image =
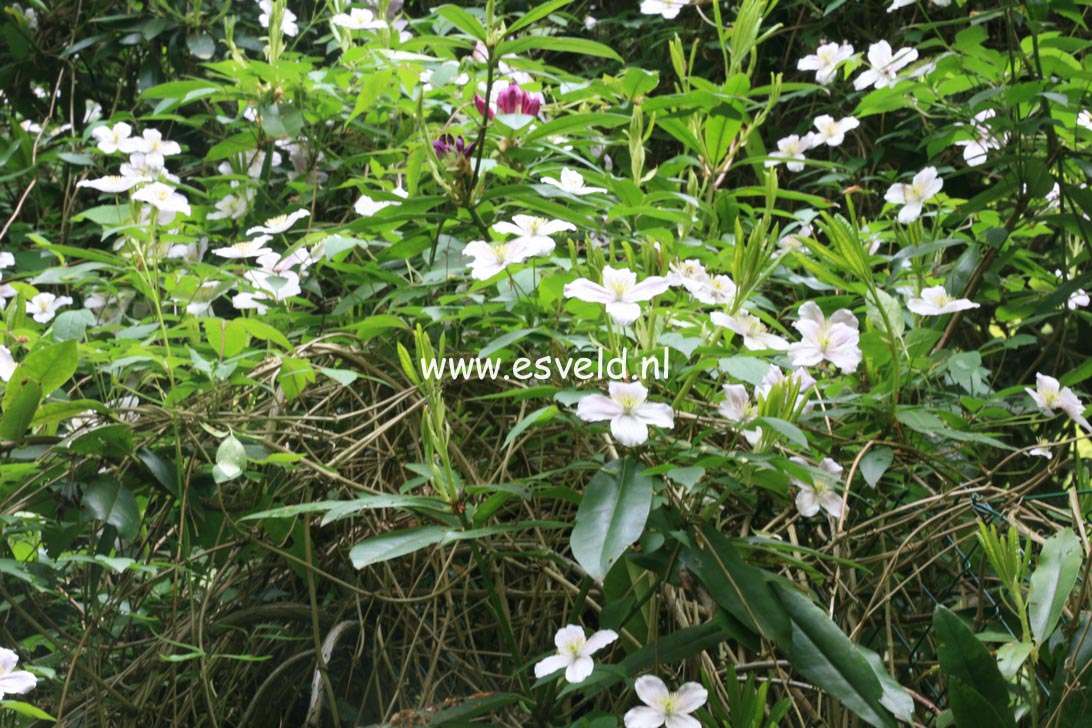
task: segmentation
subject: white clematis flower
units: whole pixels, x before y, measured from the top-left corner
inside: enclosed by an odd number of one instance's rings
[[[863,356],[859,346],[859,322],[848,309],[839,309],[827,320],[816,303],[808,301],[799,308],[799,320],[793,324],[802,336],[802,341],[794,343],[789,347],[789,359],[794,366],[814,366],[825,360],[830,362],[846,374],[855,372]]]
[[[802,138],[794,133],[777,141],[778,151],[767,154],[770,158],[763,165],[768,168],[775,166],[785,161],[788,169],[795,172],[803,170],[805,159],[804,153],[812,147],[812,141],[808,136]]]
[[[272,249],[265,246],[272,239],[272,235],[261,235],[250,240],[238,242],[229,246],[213,249],[213,254],[229,259],[242,259],[253,258],[274,253]]]
[[[216,212],[211,213],[207,216],[207,220],[234,219],[240,219],[248,213],[255,195],[254,190],[246,189],[238,194],[228,194],[215,203]]]
[[[565,298],[576,298],[581,301],[605,304],[607,312],[618,325],[625,326],[634,322],[641,314],[640,302],[649,300],[656,296],[665,292],[671,286],[666,278],[658,276],[650,276],[640,283],[636,282],[636,274],[628,269],[615,269],[606,265],[602,270],[603,285],[597,284],[587,279],[580,279],[566,284],[564,288]]]
[[[0,700],[7,694],[25,694],[36,687],[37,677],[28,671],[20,670],[15,670],[18,660],[17,654],[10,649],[0,648]]]
[[[592,187],[586,186],[584,178],[582,174],[570,168],[562,168],[559,179],[545,176],[541,178],[542,182],[558,188],[563,191],[577,196],[601,192],[606,192],[606,188]]]
[[[987,109],[975,115],[970,125],[974,135],[973,139],[954,141],[955,146],[963,146],[965,161],[972,166],[978,166],[986,162],[988,151],[992,149],[1000,149],[1006,141],[1006,137],[992,134],[990,128],[985,122],[996,116],[996,111],[992,109]]]
[[[1057,410],[1062,411],[1087,431],[1092,431],[1088,421],[1084,416],[1084,405],[1076,394],[1068,387],[1061,387],[1060,382],[1055,378],[1037,372],[1036,377],[1036,389],[1026,388],[1025,390],[1032,398],[1038,407],[1047,413],[1053,414]]]
[[[642,14],[651,15],[659,14],[666,19],[673,19],[677,17],[682,8],[689,4],[691,0],[642,0],[640,11]]]
[[[178,212],[188,216],[192,213],[186,197],[167,184],[160,182],[152,182],[142,187],[132,194],[132,199],[149,203],[157,210],[157,220],[160,225],[168,225]]]
[[[707,691],[697,682],[688,682],[682,685],[678,691],[670,692],[660,678],[646,674],[635,681],[635,691],[645,706],[630,709],[624,716],[624,728],[658,728],[663,725],[669,728],[701,728],[700,722],[689,715],[707,702]]]
[[[773,350],[783,351],[788,349],[790,345],[786,340],[770,332],[764,323],[756,316],[745,311],[740,311],[734,317],[720,312],[714,312],[709,315],[714,324],[731,330],[742,337],[744,345],[747,349],[754,351]]]
[[[298,17],[291,11],[286,6],[283,10],[281,18],[281,32],[286,36],[293,37],[299,34],[299,30],[297,22]],[[268,29],[273,11],[272,0],[258,0],[258,4],[261,11],[259,18],[260,26]]]
[[[463,255],[475,258],[469,265],[471,269],[471,276],[477,280],[487,280],[506,268],[510,265],[521,263],[535,253],[519,240],[506,243],[499,243],[491,245],[484,240],[476,240],[467,244],[463,250]]]
[[[359,215],[363,217],[370,217],[382,210],[388,207],[399,206],[400,202],[391,200],[383,201],[377,201],[367,195],[362,195],[354,205],[354,211]]]
[[[726,420],[740,426],[745,425],[758,417],[758,407],[751,399],[743,385],[737,384],[724,384],[723,389],[726,398],[718,407],[718,411]],[[762,433],[761,428],[741,431],[744,437],[753,447],[758,441]]]
[[[813,125],[818,130],[807,135],[810,147],[816,147],[823,144],[833,147],[841,145],[844,141],[846,133],[859,127],[860,123],[854,116],[848,116],[836,121],[831,115],[821,115],[815,118]]]
[[[532,255],[547,255],[553,252],[556,246],[551,236],[564,231],[577,231],[576,226],[569,222],[556,219],[552,220],[540,217],[519,214],[514,216],[511,222],[504,221],[493,224],[492,229],[501,234],[509,234],[517,236],[509,242],[520,242],[533,251]]]
[[[939,177],[935,167],[927,167],[916,174],[910,184],[896,183],[891,186],[885,195],[886,201],[903,205],[898,214],[898,221],[906,226],[920,217],[923,204],[940,192],[943,187],[943,179]]]
[[[139,184],[142,184],[145,180],[139,177],[115,175],[109,175],[93,180],[82,180],[76,184],[77,188],[87,187],[93,189],[103,192],[112,193],[118,193],[127,191]]]
[[[26,301],[25,308],[26,313],[31,315],[34,320],[39,323],[47,323],[53,319],[60,308],[73,303],[73,298],[66,296],[58,297],[51,293],[43,292],[36,295],[30,300]]]
[[[809,484],[794,478],[790,478],[793,485],[797,487],[796,506],[801,515],[808,517],[818,514],[821,509],[836,518],[841,517],[843,511],[842,504],[842,497],[836,489],[835,484],[840,480],[843,468],[830,458],[824,458],[817,467],[823,474],[813,474],[813,483]],[[795,456],[789,459],[802,465],[808,465],[804,459]]]
[[[735,299],[738,288],[730,276],[721,274],[707,279],[704,284],[691,292],[695,299],[703,303],[711,305],[730,305]]]
[[[907,306],[911,312],[925,316],[935,316],[948,314],[964,310],[977,308],[981,305],[966,299],[957,299],[948,294],[944,286],[940,285],[923,289],[919,297],[912,298],[908,301]]]
[[[897,52],[893,52],[889,43],[885,39],[875,43],[870,45],[867,55],[870,68],[859,75],[854,82],[855,89],[862,90],[871,86],[877,89],[894,86],[898,79],[897,75],[898,71],[918,59],[918,51],[913,48],[900,48]]]
[[[293,271],[287,271],[275,274],[262,270],[249,270],[244,275],[245,280],[255,290],[241,292],[232,298],[232,304],[238,310],[255,308],[258,313],[264,315],[267,310],[267,304],[286,300],[301,293],[298,274]]]
[[[333,16],[330,21],[335,25],[351,30],[373,30],[385,28],[387,24],[384,20],[377,19],[371,10],[363,8],[353,8],[347,13],[340,13]]]
[[[609,397],[599,394],[588,395],[579,401],[576,415],[586,422],[610,420],[612,436],[622,445],[632,447],[644,443],[648,438],[648,424],[668,429],[673,428],[673,412],[669,404],[646,402],[648,389],[639,381],[629,383],[613,381],[609,383]]]
[[[546,658],[537,663],[534,668],[536,678],[545,677],[564,668],[566,681],[570,683],[580,683],[592,673],[594,665],[591,655],[617,639],[618,635],[612,630],[601,630],[586,638],[584,629],[576,625],[568,625],[558,630],[554,639],[558,654]]]
[[[165,157],[180,154],[182,150],[179,143],[163,139],[161,132],[155,129],[145,129],[140,137],[129,137],[119,140],[118,149],[127,154],[142,153],[149,168],[162,168],[165,164]]]
[[[97,146],[99,150],[105,154],[112,154],[119,150],[121,142],[131,137],[132,129],[131,125],[124,122],[118,122],[112,127],[103,125],[92,130],[92,135],[98,142]]]
[[[816,81],[821,84],[828,84],[834,79],[839,65],[853,56],[854,50],[852,46],[844,43],[840,45],[832,42],[820,45],[815,54],[805,56],[798,61],[797,70],[816,71]]]
[[[274,235],[287,231],[296,221],[309,216],[310,212],[306,209],[301,209],[288,214],[284,214],[276,216],[265,221],[262,225],[249,228],[245,235],[264,234]]]
[[[710,277],[701,262],[696,259],[684,260],[678,260],[670,264],[667,278],[670,286],[683,286],[692,294],[703,287],[710,281]]]

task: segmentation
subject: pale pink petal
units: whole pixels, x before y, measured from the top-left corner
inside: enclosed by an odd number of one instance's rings
[[[568,683],[580,683],[592,673],[594,667],[594,663],[590,657],[582,656],[577,658],[566,668],[565,678]]]
[[[701,728],[700,722],[696,719],[687,715],[671,715],[666,718],[665,724],[666,728]]]
[[[617,639],[618,635],[615,631],[607,629],[598,631],[588,638],[582,653],[586,655],[591,655]]]
[[[606,304],[615,301],[615,297],[613,293],[609,291],[604,287],[587,279],[579,279],[565,285],[564,290],[564,294],[566,298],[576,298],[581,301]]]
[[[615,439],[624,446],[631,447],[642,444],[648,440],[648,426],[636,416],[623,414],[611,419],[611,432]]]
[[[820,509],[820,505],[815,492],[810,486],[801,487],[796,497],[796,506],[800,514],[806,517],[810,517],[816,515]]]
[[[542,660],[535,665],[534,672],[536,678],[541,678],[552,674],[562,669],[569,668],[571,657],[564,655],[552,655]]]
[[[694,682],[687,682],[680,687],[676,693],[676,709],[681,712],[686,713],[692,713],[706,703],[708,695],[707,691],[701,684]]]
[[[590,422],[613,419],[622,415],[623,409],[621,405],[612,399],[600,394],[592,394],[581,399],[578,404],[577,415],[580,419]]]
[[[664,725],[665,717],[663,712],[650,707],[637,707],[627,711],[624,717],[624,722],[625,728],[658,728]]]
[[[653,675],[645,675],[638,678],[635,682],[634,688],[637,695],[646,705],[653,706],[660,706],[669,696],[669,692],[664,682],[659,678]]]
[[[640,406],[634,413],[638,417],[645,423],[668,429],[673,428],[673,410],[668,404],[662,403],[649,402]]]
[[[652,276],[635,285],[624,297],[629,301],[641,301],[648,300],[663,293],[669,289],[670,285],[666,277]]]
[[[585,636],[585,632],[583,628],[579,626],[570,624],[559,629],[556,633],[554,639],[555,646],[560,650],[564,649],[569,644],[575,641],[583,641]]]
[[[636,303],[621,301],[611,301],[606,304],[606,311],[619,326],[626,326],[637,320],[641,314],[640,306]]]

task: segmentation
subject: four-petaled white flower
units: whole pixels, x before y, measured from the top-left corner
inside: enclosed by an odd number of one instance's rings
[[[253,190],[247,189],[237,194],[228,194],[215,203],[216,212],[207,215],[207,220],[232,219],[240,219],[248,213],[255,194]]]
[[[718,407],[718,412],[728,421],[741,426],[753,421],[758,415],[758,407],[752,400],[744,386],[739,384],[724,384],[723,389],[726,398]],[[742,431],[742,433],[747,442],[753,446],[757,443],[761,436],[761,428]]]
[[[620,444],[631,447],[644,443],[648,438],[648,424],[669,429],[673,428],[673,411],[669,405],[646,401],[648,389],[639,381],[629,383],[613,381],[608,384],[610,397],[594,393],[583,398],[578,402],[577,416],[587,422],[610,420],[611,433]]]
[[[598,284],[586,279],[580,279],[566,284],[564,288],[565,298],[576,298],[581,301],[605,304],[607,312],[616,324],[623,326],[631,324],[640,316],[641,311],[639,302],[646,301],[668,290],[669,284],[666,278],[658,276],[650,276],[640,283],[636,282],[636,273],[626,268],[616,269],[606,265],[602,272],[603,285]]]
[[[296,36],[300,32],[297,23],[297,16],[286,7],[282,10],[281,23],[281,32],[286,36]],[[264,28],[268,28],[273,11],[272,0],[258,0],[258,4],[261,11],[259,18],[260,25]]]
[[[810,255],[810,250],[807,246],[805,239],[812,238],[814,234],[814,230],[812,224],[803,224],[793,233],[788,233],[779,238],[778,243],[779,248],[786,252],[794,252],[806,256]]]
[[[940,192],[943,187],[943,179],[938,176],[936,168],[931,166],[918,172],[914,177],[911,184],[896,183],[891,186],[885,195],[886,201],[903,205],[898,214],[898,221],[904,225],[912,223],[920,217],[923,204]]]
[[[870,45],[867,55],[870,68],[859,75],[854,81],[854,87],[859,91],[873,85],[876,89],[894,86],[897,81],[897,72],[918,58],[918,51],[913,48],[900,48],[897,52],[893,52],[889,43],[885,39],[875,43]]]
[[[954,141],[954,145],[964,147],[964,159],[970,166],[978,166],[986,162],[988,151],[992,149],[1000,149],[1006,141],[1006,137],[994,135],[986,123],[990,119],[996,117],[995,109],[987,109],[975,115],[970,125],[975,138]]]
[[[261,269],[247,271],[244,275],[245,281],[256,290],[240,292],[232,298],[232,303],[235,308],[240,310],[254,308],[260,314],[266,314],[268,302],[280,302],[301,293],[298,274],[293,271],[287,271],[275,274]]]
[[[163,139],[161,132],[155,129],[145,129],[140,137],[129,137],[119,140],[117,148],[128,154],[139,153],[144,154],[147,165],[154,168],[162,168],[165,164],[165,157],[180,154],[182,150],[179,143]]]
[[[854,55],[854,48],[850,45],[831,42],[819,46],[815,54],[803,57],[798,61],[797,70],[816,71],[816,81],[821,84],[828,84],[834,79],[839,65]]]
[[[911,312],[925,316],[937,316],[980,307],[980,305],[967,299],[957,299],[952,297],[942,285],[937,285],[922,290],[920,296],[912,298],[908,301],[907,306]]]
[[[688,259],[686,260],[677,260],[669,265],[668,283],[672,286],[683,286],[692,294],[706,285],[710,278],[702,263],[696,259]]]
[[[22,670],[14,670],[18,662],[18,655],[13,651],[6,648],[0,648],[0,700],[7,694],[24,694],[35,688],[37,681],[37,677],[28,671]]]
[[[8,382],[16,369],[17,365],[10,350],[6,346],[0,345],[0,380]]]
[[[658,677],[646,675],[638,678],[635,682],[635,691],[645,706],[633,708],[626,712],[624,719],[625,728],[658,728],[662,726],[669,728],[701,728],[701,722],[689,715],[705,704],[707,699],[707,691],[697,682],[687,682],[674,692],[670,692],[664,682]]]
[[[382,210],[388,207],[395,206],[400,206],[400,202],[391,200],[381,201],[377,201],[367,195],[362,195],[354,205],[354,211],[359,215],[363,217],[370,217]]]
[[[273,253],[272,249],[264,245],[272,239],[272,235],[261,235],[250,240],[238,242],[228,246],[219,248],[212,250],[213,254],[229,259],[239,259],[254,258]]]
[[[837,519],[843,513],[843,501],[835,486],[842,476],[843,468],[830,458],[824,458],[817,467],[822,474],[813,474],[813,482],[809,484],[796,478],[790,478],[793,485],[797,487],[796,506],[801,515],[808,517],[818,514],[821,509]],[[789,460],[806,466],[807,462],[802,458],[793,456]]]
[[[286,231],[292,227],[296,221],[309,216],[310,212],[306,209],[300,209],[288,214],[282,214],[266,220],[262,225],[249,228],[245,235],[266,234],[272,235],[281,233]]]
[[[1074,310],[1088,306],[1092,300],[1084,289],[1079,289],[1071,293],[1066,305],[1069,310]]]
[[[640,11],[642,14],[651,15],[659,14],[666,19],[673,19],[677,17],[682,8],[689,4],[691,0],[642,0]]]
[[[73,298],[66,296],[58,297],[51,293],[43,292],[36,295],[30,300],[26,302],[26,313],[31,314],[34,320],[39,323],[47,323],[54,318],[59,308],[73,303]]]
[[[556,187],[565,192],[575,195],[583,195],[601,192],[605,192],[606,188],[592,187],[586,186],[583,175],[575,170],[568,168],[563,168],[560,173],[560,179],[545,176],[541,178],[542,182]]]
[[[487,280],[504,269],[509,265],[521,263],[535,253],[519,240],[503,243],[498,243],[491,245],[487,242],[482,240],[475,240],[467,244],[463,250],[463,255],[475,258],[469,265],[471,269],[471,276],[478,280]]]
[[[569,222],[557,219],[552,220],[535,216],[519,214],[514,216],[511,222],[505,221],[495,223],[492,227],[497,233],[516,235],[510,242],[520,242],[533,251],[531,255],[548,255],[557,247],[551,236],[564,231],[577,231],[576,226]]]
[[[794,343],[789,347],[789,359],[794,366],[813,366],[824,360],[831,362],[844,373],[852,373],[856,370],[862,358],[862,353],[859,347],[859,322],[848,309],[840,309],[826,319],[816,303],[808,301],[799,308],[799,320],[792,325],[801,333],[802,341]]]
[[[169,223],[174,217],[176,213],[182,213],[187,216],[191,214],[191,209],[185,196],[178,192],[172,187],[162,182],[152,182],[142,187],[132,194],[132,199],[149,203],[158,211],[158,222],[164,225]]]
[[[788,169],[795,172],[803,170],[805,158],[804,153],[812,146],[810,138],[806,136],[803,138],[798,135],[792,134],[777,141],[778,151],[769,153],[770,158],[763,165],[768,168],[775,166],[785,161]]]
[[[809,146],[814,147],[824,144],[833,147],[841,145],[847,132],[859,127],[860,123],[854,116],[848,116],[836,121],[831,115],[821,115],[816,117],[813,123],[817,131],[807,134]]]
[[[793,407],[802,414],[808,413],[814,406],[809,400],[809,394],[817,381],[803,368],[793,370],[787,376],[778,365],[771,365],[760,384],[755,391],[755,396],[760,402],[769,398],[775,387],[779,386],[784,387],[791,385],[798,392]]]
[[[347,13],[340,13],[335,15],[331,18],[331,22],[335,25],[351,30],[372,30],[384,28],[388,24],[383,20],[377,19],[371,10],[363,8],[353,8]]]
[[[1076,120],[1077,125],[1086,129],[1092,130],[1092,111],[1085,109],[1078,113]]]
[[[771,333],[763,322],[756,316],[745,311],[740,311],[734,317],[721,312],[714,312],[709,315],[715,325],[729,329],[742,337],[744,345],[747,349],[755,351],[770,350],[787,350],[790,345],[786,340],[775,334]]]
[[[1037,372],[1036,377],[1036,389],[1024,388],[1039,408],[1048,413],[1052,413],[1058,410],[1062,411],[1087,431],[1092,432],[1092,428],[1083,413],[1085,408],[1078,396],[1068,387],[1061,387],[1060,382],[1055,378]]]
[[[112,154],[119,150],[122,141],[130,138],[132,131],[132,127],[128,124],[124,122],[118,122],[112,127],[104,125],[96,128],[92,130],[92,135],[98,142],[97,146],[99,150],[105,154]]]
[[[714,305],[730,305],[735,299],[738,288],[730,276],[721,274],[707,279],[704,284],[691,292],[695,299],[703,303]]]
[[[568,625],[558,630],[554,639],[558,653],[542,660],[535,665],[534,670],[536,678],[541,678],[565,668],[565,680],[570,683],[580,683],[592,673],[594,665],[591,655],[617,639],[617,633],[610,629],[598,631],[586,638],[584,629],[576,625]]]
[[[108,175],[97,179],[89,180],[82,180],[77,183],[77,188],[88,187],[102,192],[113,193],[118,193],[127,191],[139,184],[142,184],[145,180],[140,177],[116,175]]]

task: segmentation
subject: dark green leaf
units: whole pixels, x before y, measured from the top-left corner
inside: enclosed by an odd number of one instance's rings
[[[138,533],[140,521],[139,507],[133,494],[121,483],[112,479],[100,479],[91,484],[83,494],[83,507],[91,518],[108,523],[116,528],[121,538],[134,539]]]
[[[1028,614],[1033,636],[1040,642],[1045,641],[1055,629],[1066,601],[1076,583],[1082,565],[1082,547],[1071,529],[1066,528],[1049,538],[1043,546],[1037,567],[1031,576]]]
[[[592,578],[601,580],[625,550],[641,536],[651,507],[654,479],[642,474],[643,467],[638,459],[626,458],[610,463],[593,477],[585,492],[576,516],[571,538],[573,555]]]

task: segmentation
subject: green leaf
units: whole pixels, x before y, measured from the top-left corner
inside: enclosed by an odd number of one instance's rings
[[[424,496],[378,494],[366,494],[352,500],[335,500],[311,502],[285,506],[249,514],[239,519],[241,521],[271,518],[287,518],[306,513],[326,512],[327,516],[324,520],[323,525],[339,518],[364,510],[387,508],[429,508],[440,510],[446,505],[438,499]],[[336,513],[334,518],[329,517]]]
[[[412,553],[421,549],[440,543],[450,533],[450,529],[440,526],[425,526],[403,530],[390,532],[369,538],[356,544],[350,551],[350,558],[354,567],[358,569]]]
[[[56,722],[56,718],[37,707],[26,702],[14,700],[0,701],[0,707],[10,710],[20,715],[35,719]]]
[[[1007,703],[1000,707],[988,700],[964,680],[954,675],[948,675],[948,690],[949,702],[957,728],[979,728],[986,726],[1001,728],[1003,726],[1016,726],[1007,708]]]
[[[570,4],[574,0],[550,0],[534,7],[508,26],[507,31],[509,36],[554,12]]]
[[[835,698],[869,724],[878,728],[895,728],[897,723],[883,703],[884,688],[868,660],[827,615],[806,597],[789,587],[782,587],[779,591],[782,602],[791,616],[793,632],[789,660],[803,676]]]
[[[507,435],[501,447],[506,449],[524,430],[533,425],[542,422],[550,420],[560,412],[556,405],[548,405],[537,410],[524,417]]]
[[[869,485],[874,487],[892,463],[893,459],[893,451],[887,447],[873,447],[862,457],[859,467],[862,476]]]
[[[987,724],[1003,728],[1016,728],[1008,708],[1009,702],[1008,687],[994,659],[985,647],[959,617],[942,605],[938,605],[934,612],[933,623],[938,644],[937,651],[942,672],[948,677],[950,694],[954,682],[959,681],[981,695],[991,705],[1002,706],[1008,720]]]
[[[571,543],[574,557],[593,579],[601,580],[629,546],[641,536],[651,507],[654,479],[642,474],[643,467],[638,460],[630,457],[610,463],[593,477],[586,490],[580,504],[571,536]]]
[[[484,43],[486,39],[486,31],[481,22],[474,16],[461,7],[454,5],[443,5],[433,11],[463,32]]]
[[[217,450],[216,457],[216,462],[213,469],[213,475],[216,482],[221,483],[229,481],[242,475],[247,465],[247,457],[245,449],[241,442],[234,435],[230,435],[222,441]]]
[[[280,330],[255,318],[240,318],[232,321],[232,325],[239,325],[245,331],[255,338],[265,341],[271,341],[276,344],[287,350],[291,350],[292,346],[290,342]]]
[[[42,386],[36,379],[28,378],[16,381],[14,376],[5,393],[3,415],[0,419],[0,440],[7,441],[18,441],[22,439],[35,415],[42,395]]]
[[[767,638],[788,652],[792,639],[792,626],[788,614],[770,583],[775,578],[762,570],[743,561],[732,542],[715,528],[707,525],[702,530],[702,535],[710,548],[706,550],[691,549],[683,553],[682,558],[688,569],[695,574],[719,606],[756,634]]]
[[[95,325],[95,316],[90,310],[83,308],[77,310],[61,312],[55,319],[52,331],[54,340],[58,342],[82,339],[88,327]]]
[[[28,376],[36,380],[41,384],[43,396],[51,393],[68,381],[76,370],[78,363],[77,343],[70,340],[64,342],[35,347],[20,364],[12,375],[13,379],[23,376]]]
[[[1070,528],[1066,528],[1049,538],[1043,546],[1036,569],[1030,578],[1030,588],[1028,612],[1030,625],[1035,639],[1041,643],[1049,637],[1056,627],[1066,601],[1075,586],[1082,565],[1082,551],[1080,543]]]
[[[914,704],[913,699],[900,684],[890,676],[880,656],[872,650],[858,646],[858,650],[863,654],[879,680],[883,689],[881,703],[896,717],[908,723],[912,722]]]
[[[83,507],[90,517],[96,520],[103,521],[115,527],[122,538],[132,540],[138,535],[140,520],[140,511],[135,497],[126,487],[116,480],[110,479],[100,479],[91,484],[84,492],[82,501]]]
[[[533,49],[540,49],[552,52],[568,52],[611,59],[620,62],[624,62],[621,56],[609,46],[591,40],[569,37],[538,35],[531,35],[503,43],[494,51],[502,56],[508,54],[521,54]]]

